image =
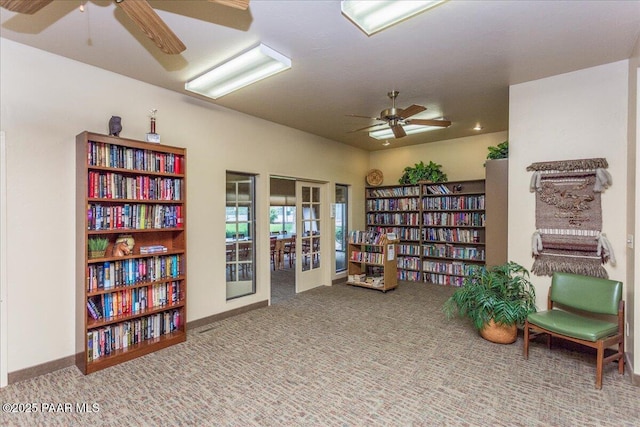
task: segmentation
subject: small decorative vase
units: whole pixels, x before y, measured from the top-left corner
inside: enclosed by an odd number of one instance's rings
[[[129,250],[132,254],[135,245],[135,241],[134,237],[130,234],[123,234],[119,235],[115,242],[114,246],[116,246],[120,243],[122,242],[126,243]]]
[[[516,341],[517,337],[517,325],[509,325],[497,324],[492,320],[480,330],[480,335],[485,339],[492,342],[502,344],[510,344]]]

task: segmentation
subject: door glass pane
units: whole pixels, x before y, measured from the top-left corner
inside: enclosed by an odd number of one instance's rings
[[[303,186],[302,189],[302,203],[309,203],[311,202],[310,193],[311,195],[310,189],[309,187]]]
[[[226,294],[227,300],[255,293],[255,280],[254,276],[255,256],[255,241],[254,237],[255,219],[255,176],[253,175],[231,172],[227,172],[226,179],[226,229],[225,238],[226,260]]]
[[[316,204],[315,204],[311,206],[311,215],[310,219],[319,219],[320,217],[320,206]]]
[[[311,201],[315,203],[319,203],[320,201],[320,188],[318,187],[312,187],[312,199]]]
[[[348,187],[345,185],[336,184],[335,193],[335,199],[336,203],[335,208],[335,250],[336,272],[338,272],[346,270],[346,254],[347,242],[346,242],[348,226],[347,221],[347,195]]]

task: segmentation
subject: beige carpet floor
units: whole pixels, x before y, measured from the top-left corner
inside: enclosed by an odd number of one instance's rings
[[[547,350],[544,344],[533,343],[528,361],[522,358],[522,339],[513,345],[495,345],[480,338],[465,319],[446,321],[440,309],[452,289],[433,285],[402,282],[398,288],[385,294],[378,291],[339,285],[314,289],[268,307],[255,310],[190,331],[186,342],[85,377],[74,366],[0,389],[0,400],[4,403],[36,403],[41,410],[44,404],[70,404],[73,410],[47,413],[1,413],[0,425],[129,426],[553,426],[640,426],[640,388],[631,385],[628,375],[619,376],[613,363],[605,367],[603,390],[594,390],[595,360],[590,354],[563,349]],[[78,412],[83,403],[99,412]]]

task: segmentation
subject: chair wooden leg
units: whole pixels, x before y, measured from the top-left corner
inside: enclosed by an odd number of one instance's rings
[[[620,374],[624,374],[624,341],[621,341],[618,345],[618,351],[620,355],[618,362],[618,370]]]
[[[529,343],[529,325],[527,321],[525,321],[524,330],[524,343],[523,354],[525,359],[528,359]]]
[[[604,347],[602,343],[600,343],[597,348],[597,357],[596,376],[596,380],[595,389],[602,389],[603,366],[604,352]]]

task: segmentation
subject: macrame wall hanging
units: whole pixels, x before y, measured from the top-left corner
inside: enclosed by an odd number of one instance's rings
[[[602,230],[601,193],[612,184],[611,176],[606,169],[608,165],[605,158],[589,159],[534,163],[527,167],[527,171],[534,171],[531,180],[530,191],[536,193],[536,229],[532,238],[532,254],[535,259],[532,269],[533,274],[550,276],[555,272],[565,272],[605,278],[609,277],[603,265],[608,261],[615,266],[615,258],[610,244]]]

